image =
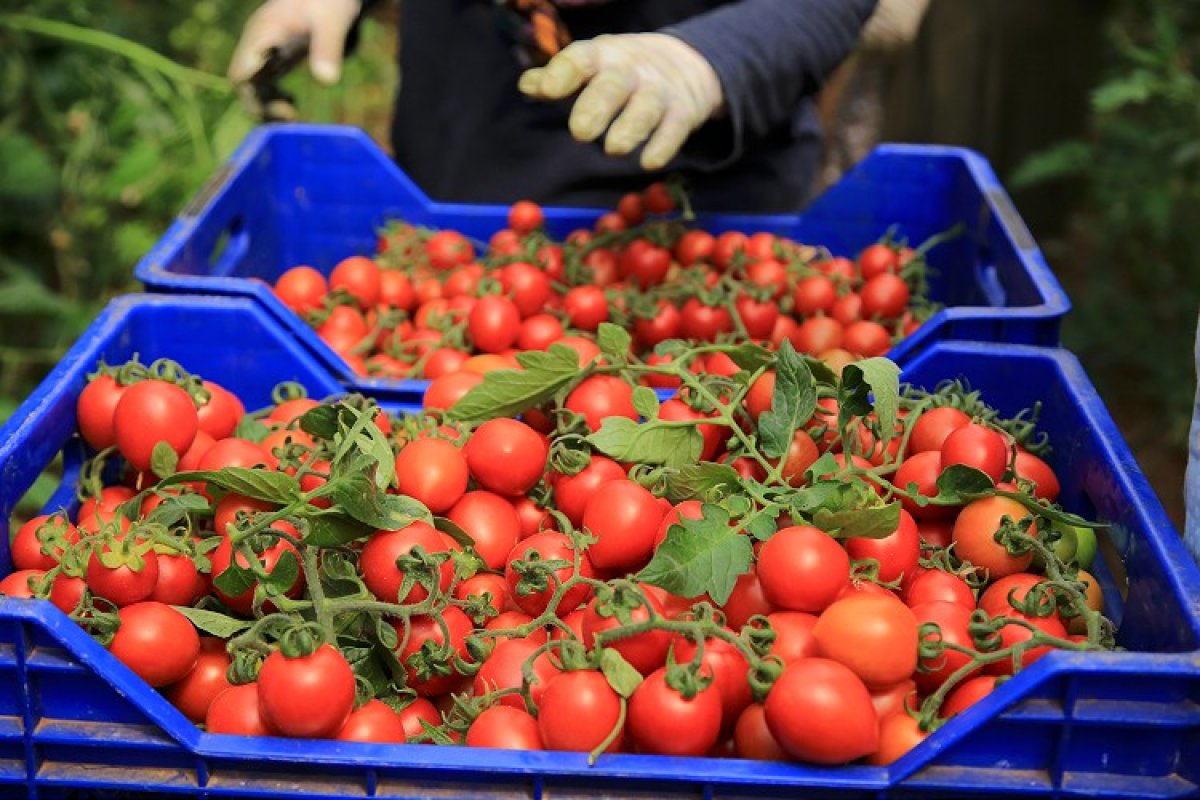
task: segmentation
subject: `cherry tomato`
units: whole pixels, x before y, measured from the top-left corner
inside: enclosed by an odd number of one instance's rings
[[[329,292],[326,278],[317,270],[309,266],[297,266],[286,271],[275,281],[274,292],[287,307],[299,315],[319,308],[324,297]]]
[[[0,580],[0,595],[16,598],[30,599],[36,596],[30,585],[30,580],[39,579],[44,576],[45,572],[41,570],[31,569],[15,570]],[[64,613],[70,613],[78,601],[69,608],[65,609]],[[79,583],[84,584],[80,579]],[[79,594],[82,595],[82,588]]]
[[[482,747],[526,751],[542,749],[538,721],[523,709],[502,705],[485,709],[472,723],[466,735],[466,745],[470,747]]]
[[[720,695],[722,724],[726,728],[731,727],[745,708],[752,703],[752,694],[747,678],[749,664],[742,652],[733,644],[718,638],[708,638],[705,642],[701,671],[701,676],[712,676],[712,686]],[[693,661],[697,650],[695,642],[682,636],[672,645],[675,663],[681,664]]]
[[[896,530],[886,537],[874,539],[866,538],[848,538],[845,543],[846,551],[852,560],[873,559],[879,563],[878,580],[884,583],[891,583],[911,574],[916,570],[920,552],[920,539],[915,521],[905,510],[900,511],[900,521]]]
[[[483,382],[483,376],[477,373],[464,371],[460,371],[444,375],[433,380],[425,391],[422,402],[423,408],[445,410],[450,408],[473,388]]]
[[[534,559],[544,561],[565,561],[573,563],[575,556],[569,537],[557,532],[542,532],[520,541],[507,558],[506,576],[514,602],[521,610],[531,615],[540,615],[546,610],[554,595],[553,580],[545,589],[521,592],[522,576],[513,566],[514,562]],[[578,583],[563,595],[554,611],[561,617],[572,611],[588,600],[592,591],[588,584]],[[580,556],[579,575],[588,578],[596,576],[588,552]],[[554,575],[560,584],[564,583],[575,574],[572,566],[564,566],[555,570]]]
[[[721,695],[711,684],[688,699],[666,682],[667,669],[662,668],[647,676],[634,692],[629,702],[627,728],[629,734],[640,752],[663,755],[686,756],[702,756],[716,744],[721,728]]]
[[[538,727],[543,744],[547,750],[591,752],[600,746],[616,727],[620,716],[621,699],[599,672],[584,670],[563,673],[553,678],[546,687],[539,706]],[[605,752],[619,751],[623,736],[620,730]]]
[[[312,653],[304,656],[289,658],[279,651],[272,652],[263,663],[258,679],[259,691],[259,708],[263,718],[271,728],[286,736],[313,738],[326,738],[334,736],[346,722],[353,707],[355,696],[355,677],[349,665],[339,651],[324,643]]]
[[[933,623],[937,624],[943,642],[972,650],[976,649],[969,631],[972,610],[953,602],[937,601],[911,607],[918,624]],[[970,657],[948,647],[940,657],[921,660],[921,669],[912,677],[923,694],[932,693],[950,677],[970,662]],[[967,677],[973,677],[979,671],[972,671]],[[931,634],[927,639],[935,638]]]
[[[727,231],[716,238],[712,252],[712,264],[719,271],[727,271],[740,258],[744,258],[744,250],[748,237],[743,233],[735,231]]]
[[[140,472],[150,472],[152,451],[159,442],[164,442],[179,456],[183,455],[191,444],[199,428],[197,409],[188,393],[175,384],[157,380],[146,380],[127,387],[114,409],[113,426],[115,442],[119,450],[132,467]]]
[[[930,450],[912,454],[901,463],[894,476],[893,481],[897,487],[908,489],[910,484],[916,484],[917,493],[925,497],[934,497],[938,495],[937,480],[943,471],[942,456],[939,450]],[[900,497],[904,510],[916,519],[921,520],[953,518],[957,512],[957,507],[930,504],[920,505],[906,497]]]
[[[646,211],[653,214],[667,214],[675,209],[675,201],[666,185],[661,182],[655,182],[646,187],[643,193],[643,201]]]
[[[995,579],[1027,570],[1033,559],[1033,552],[1018,555],[1010,555],[1003,545],[996,542],[994,538],[1005,518],[1018,525],[1024,519],[1026,531],[1033,524],[1031,515],[1022,505],[1008,498],[993,496],[974,501],[963,508],[955,522],[953,533],[955,553],[959,558],[977,567],[988,570],[989,575]]]
[[[859,321],[863,318],[861,295],[856,292],[851,292],[836,299],[830,308],[829,315],[844,326],[848,326],[853,323]]]
[[[469,480],[469,470],[467,460],[462,452],[452,443],[443,439],[422,439],[406,444],[396,457],[395,467],[399,491],[422,502],[435,514],[441,514],[449,510],[465,493]]]
[[[59,541],[67,545],[73,544],[79,540],[79,531],[62,516],[56,515],[40,515],[32,518],[23,524],[16,533],[11,543],[10,552],[14,568],[18,570],[50,570],[56,566],[63,553],[62,547],[53,547],[49,554],[43,552],[43,545],[37,534],[41,530],[46,537],[57,537]]]
[[[478,299],[468,316],[467,329],[472,340],[477,348],[486,353],[499,353],[511,347],[517,339],[521,318],[518,307],[508,298],[496,295],[489,295]]]
[[[776,608],[767,598],[757,569],[752,565],[749,570],[738,577],[730,596],[722,607],[728,626],[734,630],[740,630],[755,615],[768,615]]]
[[[515,202],[511,207],[508,216],[508,223],[510,228],[519,235],[524,236],[542,227],[544,220],[544,214],[541,207],[536,203],[526,200]]]
[[[115,444],[115,434],[113,428],[113,416],[117,405],[127,387],[119,385],[111,375],[100,375],[88,383],[81,393],[77,402],[77,423],[82,437],[94,450],[101,450]]]
[[[351,741],[385,743],[406,743],[409,735],[399,715],[381,700],[373,699],[351,713],[334,738],[341,741]]]
[[[940,716],[948,718],[965,710],[988,695],[996,688],[998,677],[993,675],[983,675],[963,682],[949,693],[940,710]]]
[[[585,506],[601,485],[610,481],[625,479],[627,475],[624,469],[613,460],[601,455],[593,455],[587,467],[575,475],[558,477],[554,484],[555,507],[560,511],[576,526],[582,525]]]
[[[647,675],[663,665],[672,642],[672,634],[660,629],[609,641],[605,646],[618,652],[641,674]],[[598,601],[594,600],[584,609],[582,629],[584,645],[590,649],[594,647],[597,635],[625,625],[643,623],[651,618],[647,605],[640,604],[627,611],[628,621],[623,623],[612,609],[610,616],[602,616],[598,608]],[[663,616],[664,612],[657,599],[650,593],[645,598],[656,614]]]
[[[549,346],[563,337],[563,328],[558,319],[548,314],[535,314],[524,321],[519,330],[516,345],[521,351],[536,350],[546,351]]]
[[[514,262],[504,267],[499,274],[500,281],[505,290],[511,297],[522,319],[543,312],[552,294],[551,280],[542,269],[525,262]]]
[[[237,596],[228,596],[218,587],[214,585],[214,592],[221,601],[232,610],[244,616],[250,616],[252,610],[256,585]],[[258,556],[258,560],[268,574],[272,573],[284,553],[289,552],[298,558],[295,548],[290,542],[281,539]],[[212,569],[211,574],[214,579],[230,567],[234,555],[230,538],[225,538],[211,555]],[[298,597],[304,586],[304,574],[300,573],[285,595],[292,598]],[[237,556],[237,563],[243,567],[248,567],[248,562],[245,556],[239,552]],[[292,526],[279,521],[273,527],[286,530]],[[269,601],[263,604],[264,611],[270,611],[276,607]],[[290,533],[297,536],[295,529],[291,527]]]
[[[447,518],[463,529],[473,540],[475,550],[485,562],[488,568],[498,570],[504,567],[506,557],[518,541],[521,523],[511,503],[500,496],[487,491],[473,491],[465,494],[447,513]]]
[[[141,564],[131,563],[108,566],[101,561],[99,552],[94,552],[88,560],[86,578],[88,587],[94,595],[107,599],[119,608],[148,600],[154,591],[158,578],[158,563],[156,554],[151,550],[141,555]],[[112,549],[107,543],[102,550],[107,556]]]
[[[968,423],[952,431],[943,442],[941,450],[943,468],[961,464],[981,470],[995,482],[1000,482],[1008,466],[1009,451],[1008,444],[1002,434],[983,425],[975,423]]]
[[[738,757],[760,761],[788,761],[789,756],[774,738],[767,725],[764,706],[756,703],[746,707],[737,719],[734,735],[736,753]]]
[[[1052,468],[1043,460],[1027,452],[1018,451],[1015,457],[1015,470],[1018,477],[1033,482],[1035,486],[1034,491],[1035,496],[1053,503],[1057,500],[1060,493],[1060,483]]]
[[[379,300],[382,305],[392,307],[411,312],[417,306],[417,297],[415,289],[408,275],[398,270],[382,270],[380,276],[380,291]]]
[[[482,696],[487,693],[507,689],[521,689],[523,685],[523,666],[541,646],[540,642],[525,638],[500,641],[480,667],[473,680],[473,691],[476,696]],[[531,662],[534,679],[529,688],[530,696],[536,708],[547,685],[560,671],[554,664],[548,651],[543,651]],[[507,694],[498,698],[499,704],[523,709],[526,705],[521,694]]]
[[[970,417],[960,410],[952,407],[939,407],[923,412],[913,426],[909,444],[910,450],[915,453],[934,451],[940,451],[947,437],[954,431],[970,423]]]
[[[179,681],[190,673],[196,665],[200,649],[199,637],[191,622],[179,612],[164,603],[149,601],[127,605],[119,610],[120,625],[109,646],[111,653],[151,686],[157,688]]]
[[[205,722],[206,731],[210,733],[258,737],[278,735],[267,724],[259,710],[259,687],[257,681],[248,684],[232,686],[215,697],[209,707]]]
[[[793,345],[800,352],[814,355],[842,346],[843,332],[842,324],[830,317],[812,317],[799,325],[790,338]]]
[[[804,612],[782,611],[774,611],[765,616],[776,636],[770,647],[770,654],[776,656],[785,664],[804,658],[814,657],[819,654],[813,632],[819,617]]]
[[[603,419],[607,417],[624,417],[634,420],[639,418],[632,401],[633,387],[626,383],[619,377],[608,375],[594,375],[585,379],[569,394],[564,407],[575,413],[583,415],[590,430],[595,431],[600,429]]]
[[[168,554],[159,552],[155,560],[158,567],[158,575],[155,587],[149,599],[168,605],[191,606],[208,593],[208,584],[206,578],[198,571],[195,563],[190,556],[182,553]]]
[[[876,357],[885,355],[891,349],[891,336],[887,329],[878,323],[867,320],[859,320],[846,325],[841,346],[847,350],[865,357]]]
[[[564,297],[564,310],[571,326],[586,331],[595,331],[601,323],[607,321],[609,317],[607,299],[603,289],[597,286],[581,286],[570,289]]]
[[[829,277],[822,275],[816,275],[801,280],[797,282],[792,292],[793,306],[793,312],[797,315],[811,316],[820,312],[829,312],[832,308],[837,299],[836,285]]]
[[[903,279],[893,274],[881,274],[867,280],[860,290],[863,314],[868,317],[876,317],[888,320],[896,319],[907,309],[910,298],[910,289]]]
[[[697,230],[690,230],[683,234],[675,244],[675,257],[683,266],[693,266],[703,261],[707,261],[712,255],[715,244],[715,238],[708,232]]]
[[[410,554],[414,548],[420,547],[426,554],[446,553],[449,549],[436,529],[422,521],[416,521],[402,529],[393,531],[378,531],[370,536],[362,550],[359,566],[365,585],[381,602],[407,604],[420,602],[428,597],[430,591],[419,582],[413,584],[408,593],[400,598],[399,593],[406,574],[396,564],[398,557]],[[442,592],[448,591],[453,578],[453,564],[448,560],[442,564],[439,573],[439,585]]]
[[[598,539],[588,547],[588,555],[594,565],[602,569],[620,569],[635,570],[648,561],[653,552],[656,535],[666,510],[650,492],[639,484],[629,480],[613,480],[601,484],[586,505],[582,525]]]
[[[855,672],[867,686],[876,688],[893,684],[912,676],[917,664],[918,624],[913,612],[896,598],[872,593],[857,593],[836,601],[820,615],[813,632],[820,654],[844,664]]]
[[[719,306],[715,307],[706,305],[696,297],[691,297],[685,302],[681,311],[681,332],[685,338],[703,341],[715,341],[720,334],[731,332],[733,328],[732,316],[727,308]]]
[[[471,263],[475,257],[474,247],[468,239],[459,232],[451,230],[442,230],[433,234],[425,243],[425,249],[430,265],[437,270],[448,270]]]
[[[373,308],[378,304],[380,291],[380,270],[377,264],[370,259],[362,256],[352,256],[338,263],[331,273],[329,281],[330,290],[343,289],[353,296],[362,310]]]
[[[875,766],[884,766],[894,762],[909,752],[927,738],[930,732],[920,730],[918,719],[902,710],[891,714],[880,721],[879,748],[866,758],[866,763]]]
[[[463,450],[470,473],[483,488],[507,496],[525,495],[540,479],[545,469],[548,450],[542,437],[523,422],[506,418],[487,420],[474,431]]]
[[[838,662],[822,658],[807,658],[788,665],[769,692],[764,705],[768,728],[775,740],[793,758],[817,764],[838,764],[847,763],[877,751],[879,742],[878,720],[867,689],[855,673]]]
[[[875,244],[866,248],[859,254],[858,263],[863,279],[868,281],[879,275],[898,272],[900,265],[900,258],[898,252],[885,244]]]
[[[224,640],[208,636],[199,638],[199,648],[195,666],[181,679],[171,684],[164,692],[167,699],[186,716],[195,723],[203,723],[213,702],[222,692],[231,687],[226,674],[231,661],[226,651],[226,644]]]
[[[397,713],[407,736],[411,738],[421,735],[425,729],[421,722],[426,722],[430,725],[436,727],[442,724],[442,719],[437,709],[432,702],[423,697],[417,697]]]
[[[649,318],[636,317],[634,321],[634,332],[640,345],[644,348],[652,348],[664,341],[671,339],[678,338],[682,329],[683,321],[681,312],[675,305],[666,300],[659,300],[656,305],[654,316]]]
[[[905,599],[910,607],[940,601],[951,602],[968,609],[975,609],[975,598],[972,590],[965,580],[958,576],[941,570],[932,569],[924,571],[917,575],[907,587],[905,593]]]
[[[197,409],[198,429],[218,441],[232,436],[239,422],[245,415],[245,407],[237,396],[211,381],[204,380],[202,385],[209,393],[209,400]]]
[[[794,526],[781,529],[762,545],[758,560],[758,571],[765,597],[770,603],[783,609],[819,613],[832,603],[849,580],[849,558],[845,550],[828,534],[816,528],[805,526]]]

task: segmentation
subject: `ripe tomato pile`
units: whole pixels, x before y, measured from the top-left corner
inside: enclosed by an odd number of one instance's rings
[[[1060,487],[1031,416],[1003,419],[967,387],[951,382],[929,391],[900,386],[898,367],[879,357],[834,371],[784,342],[776,352],[753,344],[671,344],[659,364],[641,360],[629,332],[606,323],[597,327],[598,354],[580,368],[578,352],[561,344],[517,356],[518,369],[493,368],[449,406],[394,417],[359,395],[316,402],[290,386],[277,387],[273,405],[249,414],[230,392],[167,361],[100,369],[78,399],[79,434],[98,452],[83,471],[79,512],[34,518],[19,529],[11,547],[17,571],[0,581],[0,593],[50,599],[193,721],[214,733],[522,749],[790,760],[814,764],[890,763],[1049,650],[1103,651],[1114,645],[1098,583],[1088,572],[1095,554],[1093,526],[1056,505]],[[670,377],[679,390],[664,402],[643,382]],[[695,370],[719,355],[735,367],[725,375]]]
[[[428,231],[397,222],[383,232],[375,259],[354,254],[337,264],[327,278],[311,266],[295,266],[280,275],[273,290],[287,306],[310,322],[318,334],[360,374],[389,378],[435,379],[454,372],[477,373],[498,362],[512,367],[514,354],[560,342],[578,350],[584,362],[594,354],[597,327],[606,320],[634,332],[637,351],[645,356],[664,340],[790,342],[798,351],[820,357],[837,368],[857,357],[884,356],[896,341],[914,332],[936,308],[926,294],[924,253],[933,242],[915,250],[889,238],[863,250],[854,261],[765,232],[709,234],[675,216],[676,200],[664,184],[653,184],[644,193],[625,196],[616,211],[603,215],[592,230],[576,230],[562,242],[551,241],[542,230],[543,211],[530,201],[512,205],[507,227],[493,236],[484,254],[464,235],[452,230]]]

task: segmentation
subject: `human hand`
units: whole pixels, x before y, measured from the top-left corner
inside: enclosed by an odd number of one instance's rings
[[[299,43],[307,45],[310,69],[315,78],[325,84],[335,84],[340,77],[347,35],[361,10],[361,0],[267,0],[248,19],[228,68],[228,77],[239,85],[252,80],[264,65],[271,50]]]
[[[702,55],[678,38],[666,34],[644,33],[602,36],[569,44],[543,67],[527,70],[518,81],[520,92],[540,100],[559,100],[579,92],[567,123],[572,136],[582,142],[592,142],[607,130],[604,147],[608,155],[624,156],[645,142],[640,161],[644,170],[661,170],[677,154],[689,135],[719,111],[724,101],[720,82],[711,65]]]

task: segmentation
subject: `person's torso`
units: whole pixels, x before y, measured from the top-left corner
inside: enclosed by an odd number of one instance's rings
[[[491,0],[404,0],[401,24],[400,88],[392,139],[398,163],[434,198],[445,201],[507,203],[526,198],[547,204],[610,207],[624,193],[642,188],[654,177],[640,169],[635,155],[619,159],[604,155],[601,143],[579,144],[566,130],[571,101],[547,103],[526,99],[516,88],[522,66],[516,56],[511,14]],[[717,210],[778,211],[797,209],[807,195],[819,147],[812,104],[804,103],[792,118],[765,137],[747,140],[741,160],[729,167],[712,172],[699,170],[684,157],[668,165],[666,172],[681,172],[689,178],[698,207]],[[600,4],[560,8],[561,16],[573,39],[580,40],[602,35],[654,31],[725,4],[716,0],[614,0]]]

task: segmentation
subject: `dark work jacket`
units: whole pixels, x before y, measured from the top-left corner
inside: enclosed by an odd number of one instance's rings
[[[774,212],[797,210],[807,200],[820,151],[819,127],[812,98],[828,74],[850,53],[876,0],[615,0],[609,3],[560,11],[565,24],[576,41],[606,34],[660,31],[678,36],[708,58],[722,83],[726,112],[694,133],[678,157],[663,172],[684,174],[699,210]],[[526,99],[516,88],[521,69],[503,25],[503,11],[490,0],[404,0],[401,22],[400,85],[393,126],[394,155],[400,166],[436,200],[504,204],[527,198],[546,204],[612,207],[622,193],[642,188],[652,179],[637,163],[637,153],[620,159],[604,155],[601,141],[584,145],[573,140],[566,127],[572,100],[550,103]]]

